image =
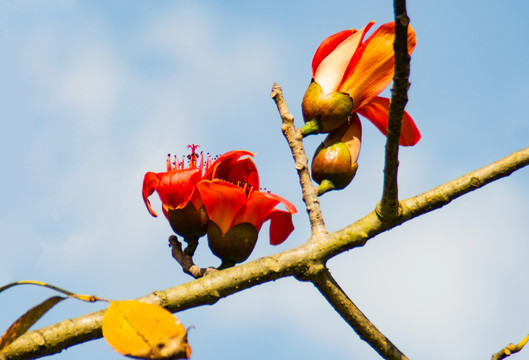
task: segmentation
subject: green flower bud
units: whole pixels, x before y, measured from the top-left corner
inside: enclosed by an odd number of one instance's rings
[[[330,181],[333,185],[334,189],[343,189],[351,182],[355,175],[358,165],[357,163],[352,164],[349,151],[346,145],[342,141],[338,141],[330,145],[326,146],[322,143],[316,151],[312,164],[312,174],[314,181],[320,184],[325,180]]]
[[[324,96],[320,85],[313,80],[305,93],[302,103],[302,109],[304,120],[306,125],[301,128],[305,136],[314,133],[328,133],[338,128],[346,122],[351,114],[353,107],[353,99],[347,94],[340,92],[334,92]]]
[[[313,179],[321,186],[318,189],[319,195],[334,189],[338,190],[344,188],[351,182],[355,175],[358,167],[357,160],[359,155],[361,142],[361,125],[357,115],[354,115],[352,123],[344,125],[340,128],[329,134],[323,143],[316,150],[311,166]]]

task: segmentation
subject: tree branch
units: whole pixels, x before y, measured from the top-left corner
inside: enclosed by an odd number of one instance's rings
[[[516,345],[512,344],[513,343],[510,344],[500,351],[492,356],[491,360],[500,360],[520,351],[526,344],[529,340],[529,335],[527,335],[521,342]]]
[[[529,164],[529,147],[528,147],[482,168],[421,194],[401,202],[402,216],[392,223],[384,222],[373,212],[345,228],[334,233],[321,235],[316,241],[309,241],[295,248],[277,254],[213,273],[205,277],[162,291],[154,292],[140,300],[164,306],[170,311],[175,312],[202,305],[213,304],[222,298],[256,285],[288,276],[302,277],[316,264],[323,264],[330,258],[350,249],[364,245],[368,240],[389,229],[447,204],[456,198],[501,178]],[[101,323],[104,311],[99,311],[24,334],[0,354],[0,360],[15,359],[29,359],[55,353],[75,344],[101,337]]]
[[[295,130],[293,115],[289,112],[288,107],[284,100],[281,87],[275,82],[272,88],[271,96],[276,104],[282,120],[282,131],[290,147],[295,163],[295,167],[298,173],[302,190],[303,197],[309,217],[313,236],[327,233],[321,212],[316,188],[312,185],[312,181],[308,169],[308,159],[305,152],[302,141],[302,136],[299,130]]]
[[[405,106],[408,100],[407,93],[409,87],[410,57],[408,53],[408,47],[407,38],[409,19],[406,12],[406,4],[405,0],[394,0],[395,28],[394,53],[395,59],[394,82],[388,116],[387,140],[386,144],[383,193],[381,201],[377,207],[377,212],[382,218],[390,220],[399,216],[398,197],[398,183],[397,178],[399,161],[398,160],[399,143],[401,131],[402,121]]]
[[[377,214],[373,212],[343,229],[331,234],[335,241],[331,248],[325,248],[330,252],[324,255],[329,258],[353,248],[363,246],[368,240],[384,231],[395,227],[414,218],[444,206],[460,196],[480,188],[492,182],[509,175],[515,171],[529,165],[529,147],[528,147],[475,171],[469,173],[449,182],[432,189],[424,193],[399,202],[403,212],[400,217],[390,222],[381,220]]]
[[[169,236],[169,243],[171,248],[171,252],[173,257],[181,266],[183,271],[188,274],[195,278],[199,278],[219,270],[211,267],[207,268],[200,268],[194,264],[193,259],[191,255],[185,253],[182,249],[182,244],[178,240],[178,239],[175,235]]]
[[[395,360],[403,360],[408,359],[384,334],[379,331],[350,299],[341,288],[329,272],[327,268],[322,265],[315,275],[309,278],[331,305],[354,330],[359,336],[381,355],[384,359]]]

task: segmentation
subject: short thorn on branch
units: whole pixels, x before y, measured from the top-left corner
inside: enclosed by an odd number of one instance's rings
[[[181,265],[183,271],[188,274],[195,278],[199,278],[219,270],[211,267],[207,268],[200,268],[194,264],[192,257],[189,253],[188,248],[182,251],[182,245],[176,236],[173,235],[169,237],[169,245],[171,248],[172,255],[175,260]],[[196,248],[195,244],[191,245],[189,246],[193,246]],[[194,247],[192,250],[194,251]]]

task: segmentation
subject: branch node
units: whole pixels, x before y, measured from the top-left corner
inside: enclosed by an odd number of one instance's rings
[[[376,207],[375,209],[375,213],[381,222],[386,223],[393,223],[397,221],[402,216],[403,212],[402,204],[400,202],[397,204],[396,213],[388,211],[383,207],[381,202],[379,202]]]
[[[296,161],[295,166],[296,170],[301,171],[306,168],[306,166],[303,162],[299,161]]]
[[[163,307],[164,306],[168,304],[168,302],[167,295],[162,291],[154,291],[153,290],[152,295],[156,297],[160,300],[160,304],[159,305]]]
[[[403,26],[408,26],[410,22],[410,21],[409,17],[405,14],[401,14],[396,16],[397,21]]]
[[[477,177],[473,176],[470,179],[470,185],[473,187],[478,188],[482,186],[483,184],[481,180]]]

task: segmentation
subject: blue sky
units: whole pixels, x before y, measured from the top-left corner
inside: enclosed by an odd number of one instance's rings
[[[285,243],[275,248],[268,245],[266,225],[250,260],[302,244],[308,237],[308,224],[289,150],[281,134],[278,113],[269,95],[273,82],[279,82],[299,126],[301,122],[300,102],[310,79],[310,63],[315,49],[326,36],[347,28],[360,28],[373,19],[380,25],[394,18],[391,1],[277,1],[255,2],[233,1],[9,1],[0,1],[0,112],[2,120],[0,151],[4,205],[0,218],[0,284],[23,279],[42,280],[73,291],[117,299],[132,298],[189,281],[172,259],[166,242],[171,230],[164,218],[151,218],[141,201],[140,188],[145,171],[164,171],[166,153],[184,154],[188,143],[200,144],[202,149],[215,155],[238,147],[255,152],[263,186],[295,203],[300,211],[294,218],[296,230]],[[372,239],[367,245],[329,261],[331,272],[365,314],[410,358],[487,358],[510,342],[518,341],[527,334],[529,292],[525,286],[529,270],[528,171],[523,170],[438,210]],[[408,109],[424,136],[415,147],[401,149],[399,192],[403,198],[418,194],[529,145],[529,125],[526,108],[529,91],[528,5],[521,1],[449,1],[439,2],[409,1],[408,12],[417,34],[417,48],[413,54]],[[378,359],[378,355],[358,338],[311,285],[285,278],[229,297],[216,304],[177,314],[185,325],[195,325],[190,336],[194,359],[349,358]],[[365,120],[358,175],[346,190],[324,195],[321,200],[328,230],[337,230],[372,210],[381,195],[384,137]],[[52,293],[44,288],[18,287],[0,295],[0,329],[4,329],[20,314]],[[101,340],[64,350],[56,359],[121,359]],[[70,301],[59,305],[39,322],[43,325],[88,313],[103,306]],[[202,266],[219,265],[205,244],[199,246],[196,262]],[[307,152],[311,155],[323,136],[306,139]],[[153,207],[160,209],[159,201],[153,198]]]

